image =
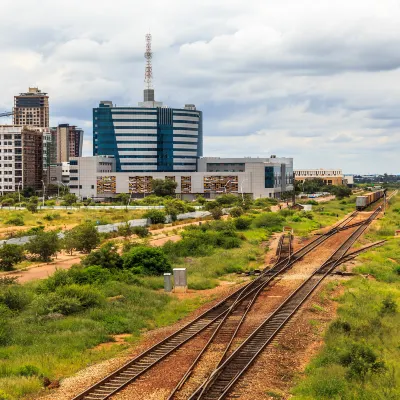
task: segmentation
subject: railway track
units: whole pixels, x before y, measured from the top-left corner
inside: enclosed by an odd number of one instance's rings
[[[77,396],[72,400],[103,400],[107,399],[129,385],[159,362],[164,359],[201,332],[208,328],[222,326],[221,321],[228,318],[240,305],[241,309],[252,304],[252,300],[275,278],[290,267],[297,261],[319,246],[330,237],[345,229],[350,229],[346,226],[358,213],[354,213],[326,233],[319,236],[302,248],[294,253],[290,250],[290,257],[283,258],[285,252],[283,243],[279,259],[271,269],[266,270],[256,279],[236,291],[180,329],[133,359]],[[291,247],[291,238],[289,246]]]
[[[286,299],[277,310],[272,313],[236,350],[223,364],[214,371],[207,381],[196,390],[189,398],[189,400],[219,400],[225,398],[239,378],[241,378],[264,348],[271,342],[276,335],[309,297],[318,286],[341,262],[350,248],[366,229],[371,221],[379,214],[381,208],[379,208],[352,233],[349,237],[330,257],[327,261],[323,264]]]

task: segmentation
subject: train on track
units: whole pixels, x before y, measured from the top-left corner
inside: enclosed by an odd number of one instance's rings
[[[360,211],[366,208],[371,204],[377,201],[383,197],[384,197],[385,193],[386,193],[386,189],[382,190],[378,190],[362,196],[357,196],[356,199],[356,209]]]

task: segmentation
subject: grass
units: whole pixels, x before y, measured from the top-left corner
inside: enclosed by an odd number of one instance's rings
[[[354,270],[359,273],[373,275],[373,280],[358,276],[344,283],[344,294],[337,299],[339,303],[337,319],[331,323],[324,337],[325,344],[321,352],[311,361],[306,370],[305,378],[299,382],[293,390],[294,400],[329,399],[346,399],[387,400],[400,398],[400,284],[400,240],[394,237],[394,231],[400,227],[400,196],[397,196],[387,214],[370,229],[367,236],[372,241],[384,238],[388,240],[384,246],[370,251],[359,257],[361,264]]]
[[[110,209],[98,210],[82,208],[78,210],[58,210],[49,210],[51,209],[40,210],[36,213],[32,213],[26,210],[0,210],[0,228],[8,228],[12,232],[12,225],[5,224],[6,222],[19,217],[23,220],[25,229],[39,225],[43,225],[46,227],[62,227],[65,225],[70,225],[79,224],[85,221],[98,221],[102,224],[105,224],[124,221],[134,219],[141,218],[144,212],[140,210]]]
[[[132,333],[131,341],[138,341],[143,331],[172,324],[198,307],[203,301],[200,296],[193,299],[179,300],[165,294],[154,292],[153,290],[120,282],[108,281],[97,288],[104,298],[119,296],[118,300],[112,301],[108,300],[101,306],[90,308],[78,314],[60,318],[56,316],[42,317],[37,316],[34,306],[28,306],[19,313],[14,312],[12,318],[7,318],[7,328],[9,335],[6,344],[0,347],[0,394],[2,390],[11,399],[17,399],[41,389],[41,377],[46,376],[52,379],[70,375],[91,363],[111,357],[121,351],[121,347],[113,346],[96,350],[96,345],[110,340],[111,335],[123,333]],[[21,288],[30,296],[34,296],[38,289],[38,283],[32,283]],[[32,366],[34,371],[33,376],[22,377],[23,367]]]

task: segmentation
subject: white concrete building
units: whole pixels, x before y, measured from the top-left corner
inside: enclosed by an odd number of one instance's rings
[[[273,155],[269,158],[203,158],[199,160],[198,172],[116,172],[116,164],[113,156],[94,156],[92,157],[75,157],[70,159],[70,188],[71,192],[82,198],[109,198],[121,193],[131,193],[133,197],[143,197],[151,193],[151,180],[156,179],[171,179],[177,183],[176,194],[185,199],[193,199],[197,194],[201,194],[208,198],[213,198],[217,195],[225,193],[243,194],[251,194],[254,198],[267,197],[279,198],[282,192],[293,190],[293,158],[277,158]]]

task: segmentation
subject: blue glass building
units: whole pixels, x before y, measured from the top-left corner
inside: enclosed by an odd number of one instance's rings
[[[110,101],[101,101],[98,107],[93,109],[93,155],[111,155],[115,157],[117,172],[193,172],[197,170],[197,161],[203,154],[202,112],[197,110],[194,105],[187,105],[181,109],[163,107],[161,103],[154,101],[154,93],[150,97],[145,93],[144,103],[139,103],[139,107],[114,107]]]

